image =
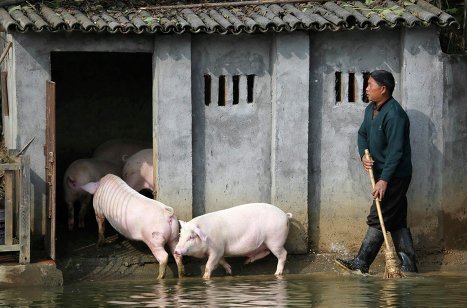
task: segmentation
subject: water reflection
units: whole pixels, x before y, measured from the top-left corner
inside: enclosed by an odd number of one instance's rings
[[[245,281],[241,279],[228,277],[229,278],[213,279],[207,281],[199,279],[183,279],[176,281],[161,281],[154,285],[148,291],[143,287],[135,290],[134,294],[129,295],[130,300],[109,300],[107,304],[132,305],[141,305],[147,307],[186,307],[195,305],[205,307],[220,307],[224,306],[235,307],[285,307],[287,304],[287,294],[286,290],[287,282],[281,279],[269,278],[266,280],[256,280],[253,285],[250,278]]]
[[[456,273],[455,275],[423,274],[401,279],[383,279],[380,275],[361,276],[337,273],[324,273],[305,275],[291,275],[278,279],[271,275],[263,276],[250,276],[216,277],[208,281],[198,278],[168,279],[157,281],[82,282],[57,288],[20,288],[0,290],[0,306],[29,307],[107,307],[111,306],[136,307],[298,307],[462,307],[467,301],[467,273]]]

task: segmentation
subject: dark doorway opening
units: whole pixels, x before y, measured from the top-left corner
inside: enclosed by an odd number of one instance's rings
[[[74,252],[69,250],[78,250],[91,242],[96,243],[97,237],[97,225],[91,204],[85,220],[86,229],[78,229],[77,221],[79,206],[75,204],[75,226],[73,231],[68,231],[67,220],[67,211],[63,196],[63,177],[66,169],[74,160],[91,157],[94,150],[98,145],[110,139],[124,138],[145,141],[152,144],[152,53],[70,52],[52,52],[51,57],[51,71],[52,79],[56,84],[56,133],[57,207],[57,258]]]

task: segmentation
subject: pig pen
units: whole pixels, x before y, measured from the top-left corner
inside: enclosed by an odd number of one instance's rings
[[[110,139],[125,138],[152,143],[152,54],[146,53],[75,52],[52,52],[51,57],[51,76],[56,85],[56,180],[56,251],[57,261],[84,253],[97,256],[108,249],[113,251],[112,244],[100,251],[96,251],[97,227],[92,206],[90,206],[85,220],[86,229],[79,229],[76,223],[73,231],[69,231],[67,225],[67,212],[63,197],[63,177],[66,169],[74,160],[91,157],[94,150],[98,145]],[[109,225],[106,234],[111,237],[116,233]],[[75,218],[78,214],[79,205],[75,204]]]

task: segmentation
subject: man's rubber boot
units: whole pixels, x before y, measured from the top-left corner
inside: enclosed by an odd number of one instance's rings
[[[357,255],[354,259],[349,260],[345,260],[337,258],[335,261],[337,265],[346,270],[352,271],[356,271],[358,270],[362,273],[368,273],[370,266],[376,257],[384,241],[383,233],[379,230],[370,226],[363,240],[361,246]]]
[[[417,273],[418,269],[416,263],[416,255],[414,250],[412,237],[409,228],[403,228],[398,230],[391,232],[391,235],[393,240],[397,255],[401,261],[401,272],[412,272]]]

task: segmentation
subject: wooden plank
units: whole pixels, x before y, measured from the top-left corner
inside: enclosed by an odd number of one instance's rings
[[[9,107],[8,98],[7,79],[7,73],[6,71],[2,71],[0,77],[1,75],[1,79],[0,81],[1,85],[2,97],[2,104],[3,116],[9,116]]]
[[[8,52],[12,46],[12,42],[10,42],[12,41],[8,42],[3,51],[1,55],[0,56],[0,65],[3,62],[6,57],[8,53]],[[1,6],[1,2],[0,0],[0,4]]]
[[[48,213],[47,222],[46,245],[50,256],[54,261],[56,258],[56,245],[55,241],[56,233],[56,120],[55,122],[56,114],[56,95],[55,82],[47,80],[46,83],[46,169],[47,201]]]
[[[13,203],[14,207],[14,212],[13,227],[14,233],[13,235],[17,237],[19,233],[19,212],[20,208],[21,192],[21,178],[20,174],[21,170],[20,166],[20,170],[14,173],[15,174],[14,179],[14,199]],[[20,164],[20,160],[19,158],[15,158],[16,162]]]
[[[4,177],[5,179],[5,245],[11,245],[13,242],[13,181],[14,175],[12,171],[10,171],[5,173]]]
[[[0,171],[5,171],[16,170],[20,170],[20,165],[16,163],[3,163],[5,164],[0,164]]]
[[[0,252],[6,252],[15,251],[19,251],[20,249],[20,245],[18,244],[14,244],[16,245],[0,245]]]
[[[19,261],[21,264],[25,264],[30,263],[30,217],[31,199],[30,164],[30,160],[28,155],[20,156],[21,168],[21,194],[19,216],[19,236],[20,250]]]

